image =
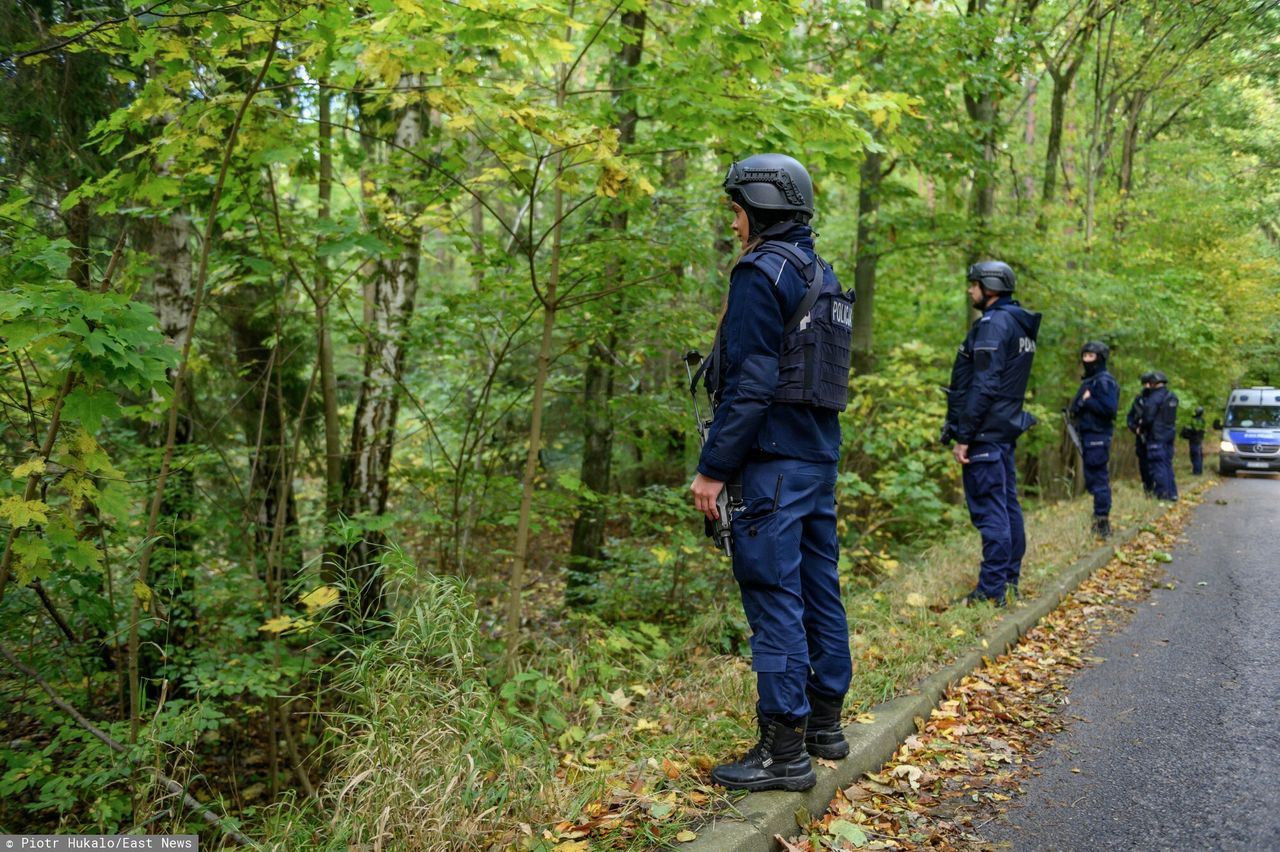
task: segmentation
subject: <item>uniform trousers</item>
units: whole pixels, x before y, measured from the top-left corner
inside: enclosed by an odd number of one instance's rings
[[[1178,494],[1173,469],[1173,456],[1174,452],[1173,441],[1146,441],[1147,464],[1152,482],[1152,490],[1156,499],[1167,500],[1177,500]]]
[[[1093,513],[1095,517],[1108,517],[1111,509],[1112,495],[1109,479],[1109,460],[1112,437],[1111,433],[1094,433],[1082,432],[1080,436],[1085,487],[1093,498]]]
[[[836,463],[772,457],[750,459],[741,471],[744,508],[732,522],[734,550],[733,569],[751,630],[752,668],[757,677],[758,713],[792,722],[810,713],[807,691],[828,699],[842,699],[848,689],[852,670],[846,615],[839,587],[835,491]]]
[[[963,466],[963,485],[971,520],[981,534],[983,554],[976,591],[989,598],[1003,598],[1007,586],[1018,584],[1026,543],[1023,516],[1016,490],[1015,443],[973,443],[968,448],[969,463]]]

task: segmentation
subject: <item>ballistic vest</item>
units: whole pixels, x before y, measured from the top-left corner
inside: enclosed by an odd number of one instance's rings
[[[811,258],[793,244],[779,241],[767,241],[740,259],[738,263],[756,266],[777,285],[787,263],[800,273],[806,285],[804,298],[784,327],[775,397],[776,402],[803,404],[840,411],[847,407],[851,355],[854,290],[843,291],[831,268],[815,253]],[[713,399],[718,403],[724,359],[724,343],[718,331],[706,371],[707,385]]]

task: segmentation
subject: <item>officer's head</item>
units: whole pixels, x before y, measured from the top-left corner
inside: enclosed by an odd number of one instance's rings
[[[1008,264],[997,260],[986,260],[974,263],[968,268],[967,277],[970,298],[975,307],[982,307],[999,296],[1012,294],[1015,288],[1016,279],[1013,271]]]
[[[1195,410],[1193,416],[1198,418],[1203,416],[1204,412],[1204,408],[1202,406],[1198,406]]]
[[[1141,375],[1140,379],[1144,389],[1148,390],[1154,387],[1154,378],[1156,374],[1154,371],[1146,371]]]
[[[1080,352],[1081,361],[1086,365],[1097,363],[1104,367],[1109,356],[1109,348],[1104,342],[1096,341],[1089,341],[1082,345]]]
[[[1151,374],[1151,384],[1156,387],[1166,385],[1168,380],[1165,374],[1160,371],[1153,371]]]
[[[805,167],[792,157],[781,154],[757,154],[731,164],[723,182],[724,190],[736,207],[735,231],[744,245],[750,240],[760,236],[771,227],[786,222],[808,222],[814,212],[814,195],[812,181]]]

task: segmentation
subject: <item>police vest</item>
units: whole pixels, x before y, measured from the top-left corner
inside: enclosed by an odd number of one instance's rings
[[[779,241],[767,241],[739,260],[739,264],[752,264],[771,275],[776,280],[783,270],[777,258],[790,263],[801,273],[806,285],[804,298],[784,327],[775,397],[776,402],[808,405],[841,411],[847,407],[851,355],[854,290],[843,291],[830,267],[815,253],[811,259],[795,245]],[[724,360],[724,346],[718,331],[711,358],[716,364],[707,366],[707,386],[715,400],[723,383],[720,373]],[[764,255],[776,255],[766,260]]]

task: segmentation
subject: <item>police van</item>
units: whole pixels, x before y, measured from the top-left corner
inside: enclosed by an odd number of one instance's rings
[[[1280,471],[1280,389],[1269,387],[1238,388],[1231,391],[1225,411],[1225,420],[1214,420],[1214,428],[1222,430],[1219,460],[1219,473],[1225,476],[1233,476],[1239,471]]]

